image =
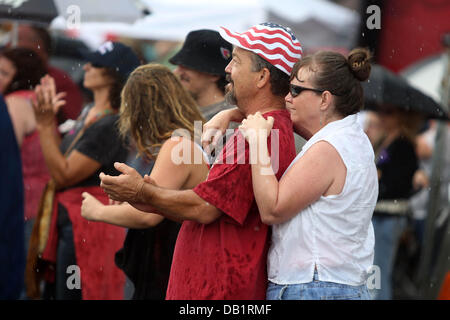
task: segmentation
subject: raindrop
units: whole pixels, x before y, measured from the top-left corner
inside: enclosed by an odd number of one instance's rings
[[[422,52],[423,50],[422,46],[421,48],[420,46],[419,51]]]
[[[362,37],[366,36],[365,35],[363,31],[362,33]]]

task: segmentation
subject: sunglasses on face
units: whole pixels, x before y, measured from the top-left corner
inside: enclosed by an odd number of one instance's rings
[[[297,97],[302,91],[313,91],[318,93],[322,93],[327,90],[323,90],[312,88],[308,88],[296,85],[290,84],[289,86],[289,90],[293,98]]]

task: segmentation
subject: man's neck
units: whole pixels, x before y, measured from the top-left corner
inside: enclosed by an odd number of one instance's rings
[[[246,116],[259,112],[263,114],[267,112],[278,110],[285,110],[285,102],[284,97],[277,96],[271,95],[266,95],[264,96],[256,97],[253,99],[246,102],[241,110],[244,110]]]
[[[215,85],[208,88],[207,88],[200,94],[198,96],[196,100],[197,103],[200,108],[209,106],[223,101],[224,99],[224,95],[221,90],[219,90]]]

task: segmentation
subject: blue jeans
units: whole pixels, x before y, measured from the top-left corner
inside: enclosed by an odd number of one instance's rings
[[[354,286],[330,282],[319,281],[317,271],[315,271],[313,281],[309,283],[286,285],[280,285],[269,282],[267,293],[267,300],[371,300],[372,298],[365,284],[360,286]]]
[[[392,282],[394,265],[399,241],[401,235],[406,225],[406,217],[402,216],[388,216],[374,215],[372,219],[375,235],[375,247],[374,264],[380,268],[381,283],[380,281],[381,289],[373,289],[372,294],[376,300],[391,300],[393,296]]]

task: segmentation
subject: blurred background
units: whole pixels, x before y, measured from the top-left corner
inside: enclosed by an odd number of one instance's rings
[[[333,0],[246,0],[117,0],[113,1],[99,0],[30,0],[26,1],[0,1],[0,47],[15,46],[27,36],[29,41],[39,43],[23,26],[32,25],[46,28],[50,33],[49,64],[64,71],[83,92],[83,103],[92,99],[83,87],[83,60],[79,50],[86,49],[94,50],[106,40],[119,41],[131,46],[143,62],[158,62],[173,68],[167,61],[180,47],[187,34],[196,29],[218,29],[222,25],[237,31],[244,31],[258,23],[269,21],[290,27],[300,41],[305,54],[324,49],[347,53],[356,46],[369,47],[373,54],[373,61],[383,69],[379,78],[368,80],[366,108],[376,112],[382,103],[394,104],[408,111],[418,111],[423,117],[417,137],[433,128],[434,134],[431,140],[433,148],[430,158],[420,159],[429,164],[426,183],[419,184],[411,193],[411,199],[420,193],[425,194],[421,203],[425,213],[418,217],[413,210],[420,205],[412,201],[405,214],[407,221],[398,241],[393,271],[392,299],[450,299],[450,284],[449,161],[450,140],[446,138],[448,131],[450,23],[450,1],[446,0]],[[361,123],[367,127],[367,111],[361,114]],[[384,89],[402,100],[384,97]],[[398,82],[400,89],[394,89]],[[38,43],[37,50],[42,49]]]

